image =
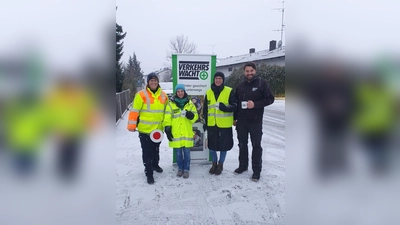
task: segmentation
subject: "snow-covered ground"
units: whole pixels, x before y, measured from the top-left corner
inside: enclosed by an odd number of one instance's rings
[[[160,147],[160,166],[164,169],[163,173],[154,173],[155,185],[147,185],[142,158],[140,143],[137,132],[133,133],[126,130],[127,113],[117,126],[116,137],[116,217],[117,224],[284,224],[285,214],[285,100],[276,100],[275,103],[265,108],[262,145],[263,149],[263,167],[260,182],[253,182],[250,178],[252,174],[251,165],[248,171],[236,176],[233,172],[238,166],[238,144],[235,130],[234,135],[234,148],[228,152],[224,165],[224,170],[220,176],[211,175],[207,172],[212,165],[191,164],[190,178],[186,179],[176,177],[177,166],[172,163],[172,149],[168,147],[167,139],[163,140]],[[249,152],[252,149],[249,140]]]

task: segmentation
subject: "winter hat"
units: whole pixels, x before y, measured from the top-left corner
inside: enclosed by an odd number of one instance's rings
[[[214,78],[214,79],[218,76],[222,78],[224,83],[225,79],[225,77],[224,73],[218,71],[218,72],[215,73]]]
[[[177,84],[175,88],[175,93],[176,93],[178,89],[182,89],[185,93],[186,91],[185,90],[185,86],[182,84]]]
[[[159,81],[159,79],[156,73],[153,72],[151,73],[147,76],[147,83],[152,79],[157,79],[155,80]]]

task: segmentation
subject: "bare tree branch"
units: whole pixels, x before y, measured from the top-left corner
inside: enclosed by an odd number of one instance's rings
[[[170,60],[173,53],[196,53],[197,47],[197,45],[192,42],[189,42],[188,37],[182,34],[180,35],[179,35],[170,39],[170,45],[169,43],[170,51],[167,51],[167,59]]]

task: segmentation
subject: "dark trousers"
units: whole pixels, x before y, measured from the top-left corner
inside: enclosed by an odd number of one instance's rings
[[[348,168],[348,146],[347,139],[348,133],[345,127],[341,128],[333,129],[329,127],[323,127],[318,130],[318,143],[316,155],[317,169],[317,174],[323,179],[328,178],[333,175],[338,173],[341,174],[347,172]]]
[[[18,175],[25,176],[33,175],[32,174],[36,167],[36,155],[30,152],[16,152],[14,156],[14,166],[16,171]]]
[[[73,178],[76,174],[76,172],[78,165],[81,142],[79,139],[71,138],[70,139],[66,139],[59,143],[58,168],[59,174],[64,178],[68,179]]]
[[[371,135],[366,135],[362,136],[362,140],[365,147],[366,152],[370,160],[370,169],[371,167],[373,173],[377,175],[382,175],[382,173],[387,172],[387,170],[390,165],[390,155],[389,134],[387,133],[383,133],[379,134]]]
[[[261,172],[262,166],[262,152],[263,150],[261,146],[262,130],[262,123],[249,123],[242,121],[237,121],[236,127],[239,144],[239,167],[244,168],[248,168],[248,137],[249,133],[252,144],[252,168],[253,172]]]
[[[159,156],[159,149],[160,143],[155,143],[151,140],[149,135],[140,133],[139,136],[141,144],[142,152],[142,156],[143,164],[145,168],[145,172],[146,176],[152,176],[153,174],[153,167],[158,165],[160,157]]]

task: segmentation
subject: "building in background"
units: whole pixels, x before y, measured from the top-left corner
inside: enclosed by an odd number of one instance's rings
[[[172,82],[172,72],[171,68],[166,67],[159,70],[153,72],[156,73],[158,77],[160,82]],[[143,80],[147,82],[147,75],[149,74],[147,74],[143,76]],[[145,86],[146,85],[148,84],[145,82]]]
[[[254,48],[250,48],[248,54],[241,55],[237,56],[232,56],[225,58],[221,59],[217,59],[216,67],[218,71],[223,72],[227,78],[229,77],[235,69],[243,69],[244,64],[250,61],[254,62],[258,66],[262,64],[271,65],[285,66],[285,46],[278,45],[278,49],[276,45],[277,44],[275,40],[271,40],[270,43],[269,49],[256,52]]]

